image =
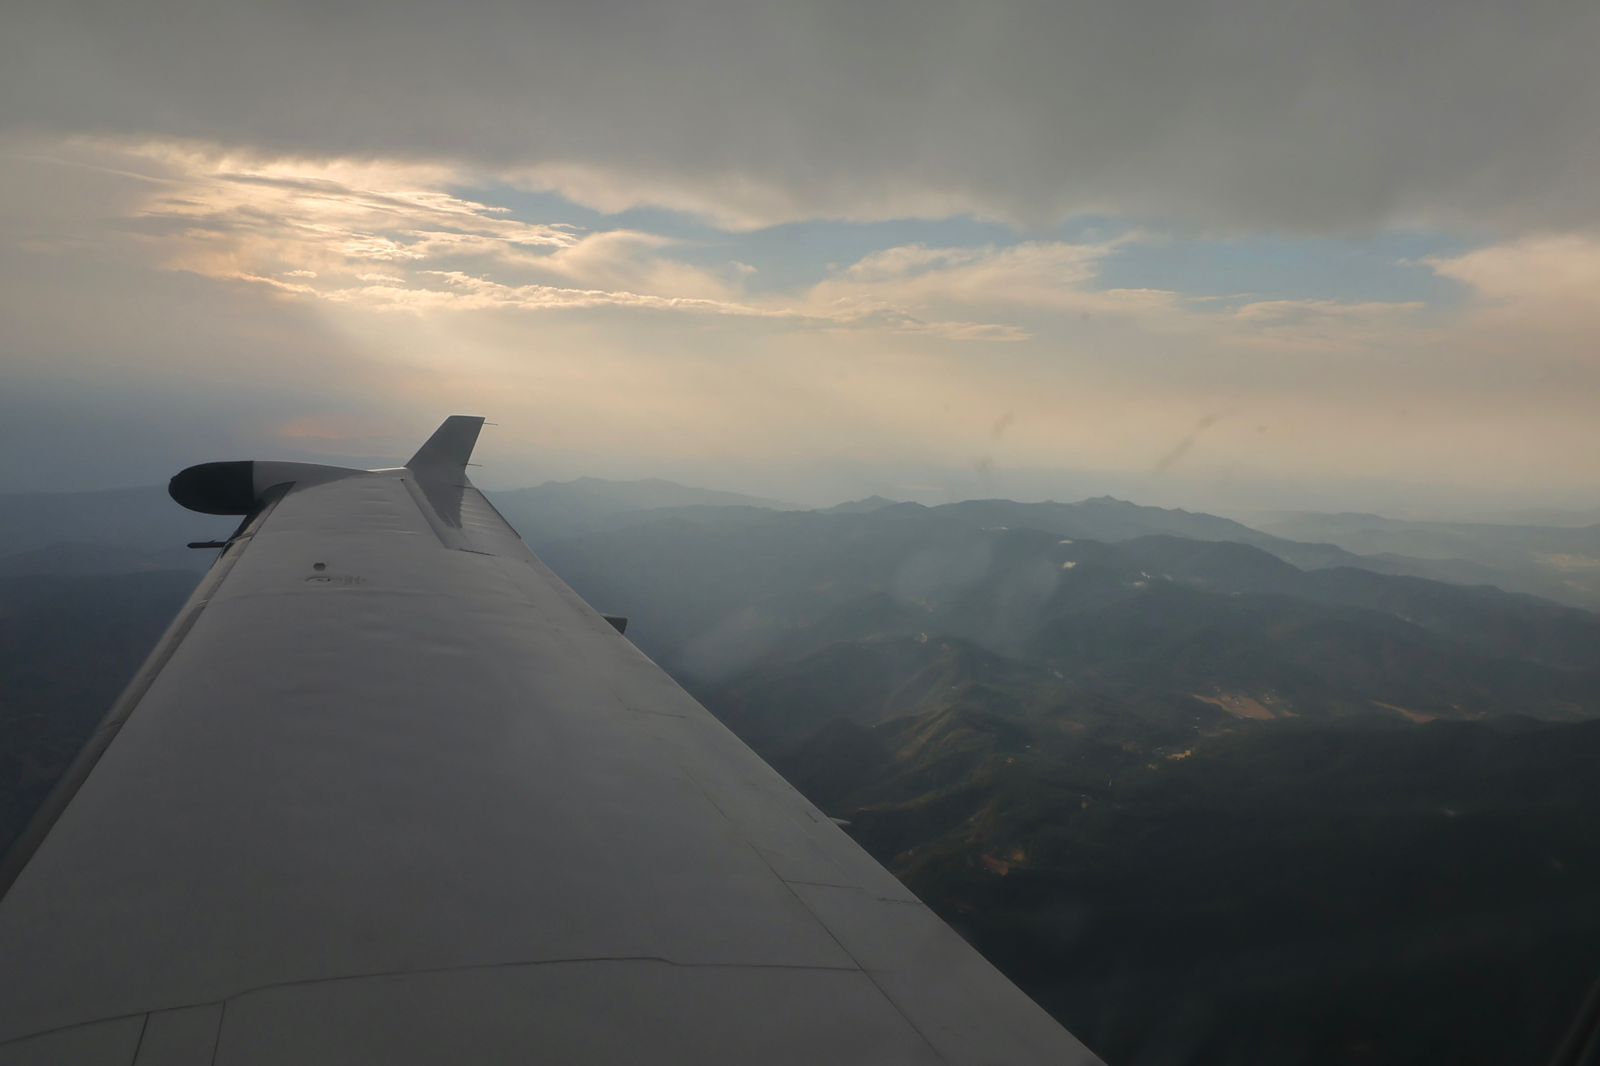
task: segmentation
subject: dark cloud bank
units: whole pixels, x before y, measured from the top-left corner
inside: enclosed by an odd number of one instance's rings
[[[744,225],[795,217],[978,213],[1031,222],[1098,210],[1221,228],[1356,231],[1394,224],[1481,224],[1504,229],[1591,224],[1600,212],[1600,145],[1592,119],[1600,110],[1600,4],[1511,2],[1339,3],[1227,0],[1102,3],[605,2],[525,4],[41,3],[10,11],[0,53],[1,123],[17,129],[201,138],[283,152],[446,158],[491,170],[539,169],[569,193],[611,206],[642,199],[704,210]]]

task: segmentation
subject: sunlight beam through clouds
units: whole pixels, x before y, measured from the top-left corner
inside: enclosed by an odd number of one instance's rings
[[[1122,470],[1148,493],[1183,491],[1184,479],[1395,476],[1573,492],[1595,468],[1595,434],[1581,398],[1600,378],[1589,342],[1600,323],[1589,293],[1600,270],[1600,242],[1576,235],[1502,241],[1412,264],[1459,289],[1458,304],[1106,285],[1107,268],[1132,251],[1151,254],[1176,238],[1134,225],[1086,238],[1018,233],[1011,241],[940,244],[941,227],[817,268],[799,285],[754,286],[761,254],[736,234],[672,232],[643,220],[530,216],[470,191],[483,177],[444,163],[266,156],[214,145],[74,138],[10,152],[13,268],[81,276],[75,297],[92,303],[115,291],[190,289],[232,293],[224,303],[170,305],[148,332],[145,372],[308,391],[303,367],[316,366],[318,412],[285,407],[255,430],[296,449],[336,448],[337,410],[351,413],[346,448],[367,449],[380,434],[362,408],[407,409],[425,420],[439,406],[490,410],[514,426],[504,447],[575,464],[538,467],[548,473],[648,471],[661,462],[844,462],[857,455],[950,468]],[[40,383],[119,360],[117,325],[63,327],[23,363]],[[31,210],[57,175],[80,175],[96,189],[73,209]],[[68,290],[9,293],[19,324],[63,313]],[[332,353],[320,360],[266,357],[272,347]],[[217,337],[220,354],[194,350],[195,336]],[[1573,459],[1566,467],[1547,459],[1555,447]]]
[[[979,322],[922,320],[904,306],[862,301],[799,305],[750,301],[740,292],[738,265],[730,262],[719,273],[670,258],[672,238],[627,229],[584,233],[569,225],[532,223],[509,217],[505,209],[460,198],[442,188],[459,178],[439,169],[342,161],[254,161],[155,143],[128,149],[130,166],[149,159],[165,171],[164,191],[148,199],[135,216],[140,231],[153,239],[168,266],[212,277],[260,284],[284,293],[372,310],[410,311],[555,310],[600,307],[769,319],[802,328],[898,330],[962,340],[1013,340],[1022,335],[1012,327]]]

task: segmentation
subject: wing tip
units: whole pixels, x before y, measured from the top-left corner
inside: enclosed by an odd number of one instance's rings
[[[481,416],[453,415],[447,417],[410,460],[405,464],[408,469],[439,468],[464,469],[469,461],[485,419]]]

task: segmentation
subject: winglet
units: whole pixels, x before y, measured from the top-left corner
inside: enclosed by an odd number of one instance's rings
[[[406,464],[407,469],[436,468],[462,470],[469,460],[484,421],[484,417],[456,415],[447,418]]]

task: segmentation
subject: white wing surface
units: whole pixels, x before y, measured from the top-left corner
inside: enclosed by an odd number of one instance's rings
[[[271,463],[207,464],[174,478],[173,494],[191,507],[252,512],[0,875],[0,1062],[131,1066],[251,1066],[255,1064],[573,1064],[1092,1063],[1098,1061],[552,574],[464,476],[481,418],[450,418],[405,469],[370,471]]]

